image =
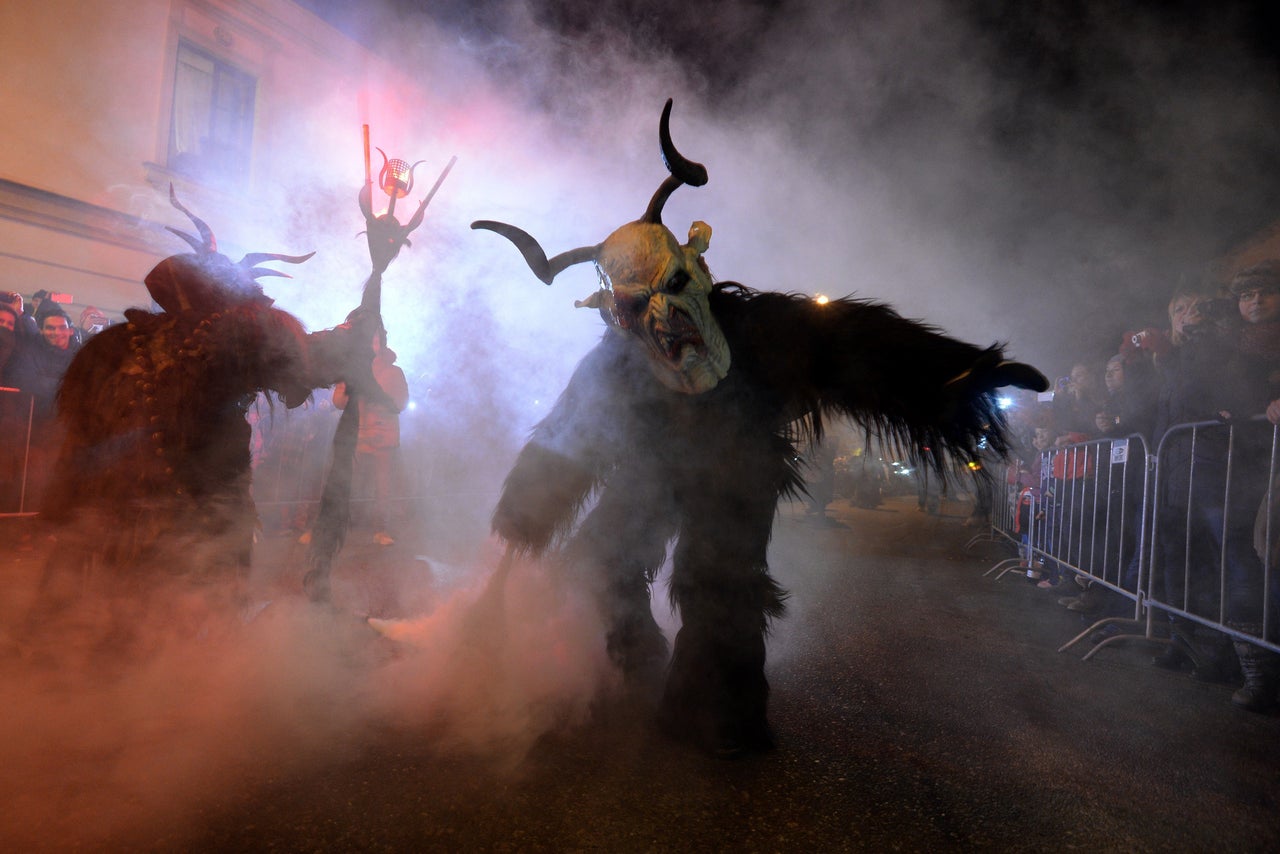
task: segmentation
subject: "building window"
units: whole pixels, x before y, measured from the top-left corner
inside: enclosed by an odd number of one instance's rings
[[[218,182],[243,183],[249,172],[256,89],[255,78],[183,40],[178,46],[168,157],[169,168],[194,178]]]

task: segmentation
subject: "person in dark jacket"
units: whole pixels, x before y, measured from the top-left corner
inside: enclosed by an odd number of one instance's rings
[[[1264,637],[1264,560],[1275,551],[1266,543],[1268,527],[1267,489],[1273,432],[1271,425],[1242,420],[1260,413],[1271,413],[1271,403],[1280,399],[1280,260],[1271,259],[1237,272],[1229,286],[1243,322],[1236,339],[1236,354],[1227,371],[1242,380],[1241,396],[1234,415],[1240,427],[1234,452],[1233,481],[1237,478],[1244,484],[1239,504],[1233,504],[1234,516],[1240,518],[1239,538],[1248,537],[1250,559],[1227,564],[1227,625],[1257,639]],[[1269,711],[1277,705],[1277,690],[1280,686],[1280,656],[1261,646],[1239,638],[1234,643],[1245,683],[1231,697],[1236,706],[1252,711]],[[1280,600],[1271,605],[1270,642],[1280,638],[1275,622],[1280,619]],[[1280,596],[1272,562],[1271,594],[1274,601]]]

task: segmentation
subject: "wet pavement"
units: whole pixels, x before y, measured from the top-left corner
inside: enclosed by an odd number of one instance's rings
[[[961,525],[965,507],[951,502],[938,517],[916,512],[913,498],[895,498],[871,511],[835,502],[824,519],[808,518],[800,505],[785,505],[775,528],[772,569],[793,595],[770,643],[771,717],[779,746],[771,753],[735,761],[718,760],[671,742],[652,730],[645,704],[631,697],[598,702],[575,724],[550,730],[513,758],[444,746],[426,728],[372,727],[301,758],[265,751],[273,767],[255,767],[251,755],[220,775],[220,783],[110,835],[81,828],[75,843],[83,849],[334,851],[752,851],[935,850],[1280,851],[1280,719],[1232,709],[1229,686],[1203,684],[1149,665],[1156,646],[1134,642],[1089,659],[1056,650],[1086,624],[1016,573],[996,581],[982,573],[1009,552],[990,543],[964,550],[974,531]],[[457,578],[448,561],[419,560],[412,543],[380,549],[353,541],[338,569],[334,593],[352,609],[394,614],[408,589],[420,592],[412,607],[427,611]],[[278,537],[259,550],[269,581],[283,591],[297,580],[293,537]]]

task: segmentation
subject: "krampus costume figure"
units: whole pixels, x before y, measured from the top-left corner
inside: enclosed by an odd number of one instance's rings
[[[596,263],[602,288],[581,304],[598,308],[610,327],[601,342],[583,359],[552,411],[535,429],[508,476],[493,518],[494,531],[518,551],[540,554],[571,529],[580,510],[594,493],[597,502],[566,546],[567,556],[598,579],[610,657],[631,680],[655,675],[666,660],[666,642],[650,611],[649,588],[674,539],[671,593],[682,620],[667,674],[660,715],[668,729],[726,756],[769,748],[773,742],[766,718],[765,638],[770,620],[783,614],[785,594],[769,573],[765,559],[778,500],[803,489],[795,443],[805,433],[820,438],[824,415],[845,415],[907,448],[931,448],[928,464],[942,471],[951,459],[973,460],[984,437],[997,454],[1007,450],[1006,429],[991,392],[1006,384],[1043,391],[1048,382],[1033,367],[1004,359],[999,347],[977,348],[902,317],[884,305],[846,299],[820,304],[806,295],[757,292],[736,283],[714,283],[703,258],[712,230],[696,221],[683,247],[661,221],[663,203],[680,184],[705,184],[707,170],[679,155],[669,137],[670,100],[660,121],[660,143],[670,174],[640,220],[618,228],[603,243],[548,258],[534,238],[511,225],[483,220],[472,225],[504,235],[520,249],[536,276],[548,285],[569,264]]]
[[[250,432],[245,413],[260,391],[276,392],[290,409],[304,402],[313,389],[369,372],[368,339],[345,329],[307,334],[298,319],[275,307],[254,279],[261,276],[286,274],[254,265],[271,260],[299,263],[310,257],[252,253],[236,264],[217,252],[213,231],[180,204],[170,188],[171,203],[194,222],[200,237],[170,228],[196,251],[164,259],[147,276],[144,284],[163,312],[126,310],[127,323],[109,328],[87,342],[67,370],[57,399],[65,440],[41,517],[59,526],[59,543],[45,579],[47,587],[75,587],[79,567],[91,558],[119,572],[113,586],[129,577],[145,585],[166,574],[225,580],[246,576],[257,518],[250,492]]]

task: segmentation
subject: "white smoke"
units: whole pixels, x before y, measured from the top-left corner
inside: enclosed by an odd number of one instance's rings
[[[517,567],[499,618],[475,624],[496,552],[486,549],[487,519],[516,450],[603,329],[598,314],[571,306],[598,286],[589,264],[565,271],[550,288],[538,283],[509,242],[467,226],[473,219],[503,219],[532,233],[550,254],[595,243],[640,214],[666,173],[657,152],[657,117],[670,96],[676,147],[709,168],[708,185],[678,190],[663,215],[679,238],[696,218],[715,229],[707,258],[715,275],[757,288],[882,298],[978,344],[1007,340],[1014,355],[1056,374],[1089,347],[1156,319],[1173,277],[1214,253],[1202,210],[1240,213],[1226,202],[1264,150],[1254,126],[1277,127],[1274,103],[1240,80],[1267,79],[1248,52],[1223,50],[1186,68],[1196,39],[1138,11],[1110,20],[1109,3],[1086,4],[1085,21],[1029,20],[1038,36],[1062,27],[1062,45],[1083,76],[1075,93],[1029,90],[996,61],[1010,32],[979,14],[981,3],[791,3],[658,4],[646,37],[663,35],[662,15],[677,15],[680,32],[648,43],[608,24],[550,28],[547,3],[494,2],[448,27],[420,14],[397,21],[385,66],[357,66],[344,86],[316,93],[305,80],[275,80],[298,96],[271,104],[291,116],[255,170],[266,186],[242,221],[212,224],[230,255],[245,251],[320,252],[289,280],[266,280],[269,294],[314,329],[336,325],[356,303],[369,265],[355,199],[362,177],[360,124],[390,156],[423,161],[402,219],[453,154],[459,160],[384,283],[383,315],[418,409],[405,417],[407,469],[431,473],[412,521],[428,544],[424,562],[338,571],[334,594],[345,614],[315,610],[300,597],[297,564],[256,565],[253,620],[219,619],[197,592],[171,591],[145,609],[126,598],[85,605],[42,646],[11,646],[0,663],[0,797],[7,805],[0,832],[23,848],[89,846],[133,837],[154,826],[186,827],[193,813],[239,786],[349,756],[386,727],[416,731],[441,750],[485,755],[507,768],[545,733],[585,720],[595,699],[615,687],[603,660],[599,623],[581,594],[535,563]],[[5,624],[16,627],[33,595],[38,569],[26,565],[4,603]],[[103,629],[124,625],[133,657],[98,648]],[[164,199],[137,198],[135,213],[175,223]],[[395,620],[379,638],[358,618],[369,611]],[[674,630],[660,592],[656,614]],[[400,101],[408,77],[420,94]]]

